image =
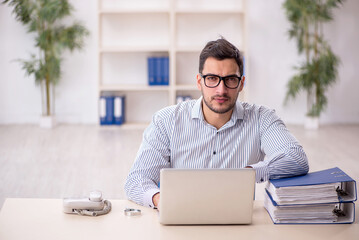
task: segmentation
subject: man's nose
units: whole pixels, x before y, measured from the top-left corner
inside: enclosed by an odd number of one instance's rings
[[[228,89],[225,85],[223,80],[221,80],[219,84],[216,88],[216,92],[219,93],[227,93],[228,91]]]

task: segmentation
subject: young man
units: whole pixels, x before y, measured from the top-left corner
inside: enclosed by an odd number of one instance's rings
[[[251,167],[256,170],[256,182],[263,182],[269,179],[306,174],[309,170],[307,158],[301,146],[288,130],[284,124],[274,111],[262,106],[253,105],[237,101],[238,96],[244,87],[243,64],[242,55],[236,47],[223,38],[208,43],[200,54],[199,71],[197,78],[197,86],[203,95],[200,99],[184,102],[177,105],[164,108],[155,114],[150,125],[144,132],[143,139],[134,164],[128,176],[125,188],[128,198],[136,203],[150,207],[156,207],[160,200],[158,184],[160,180],[160,169],[165,168],[238,168]]]

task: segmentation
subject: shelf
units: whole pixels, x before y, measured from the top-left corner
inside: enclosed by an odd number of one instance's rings
[[[110,129],[115,128],[120,128],[126,130],[140,130],[144,129],[149,126],[150,123],[148,122],[139,123],[135,122],[127,122],[121,125],[101,125],[101,129],[106,129],[106,128]]]
[[[133,92],[138,91],[165,91],[165,92],[169,90],[169,86],[158,86],[140,85],[100,85],[99,88],[100,91],[129,91]]]
[[[106,46],[99,49],[99,52],[102,53],[125,53],[123,52],[132,53],[130,52],[134,53],[139,52],[137,53],[146,52],[152,52],[156,53],[159,52],[161,53],[162,52],[166,53],[169,52],[169,46],[148,46],[142,45],[144,46]]]
[[[178,14],[243,14],[243,11],[240,9],[217,9],[183,9],[179,10],[175,10],[175,13]]]
[[[197,53],[201,52],[201,51],[204,46],[180,46],[176,48],[176,52],[185,53]]]
[[[175,37],[175,46],[180,50],[185,51],[189,51],[194,52],[198,48],[202,49],[208,40],[215,39],[222,35],[229,41],[233,43],[237,46],[243,46],[244,43],[243,38],[244,33],[243,30],[244,18],[239,14],[227,14],[220,12],[214,16],[211,14],[206,15],[192,14],[185,15],[181,14],[176,16],[176,21],[175,26],[177,31]],[[188,34],[188,29],[191,29],[191,34]]]
[[[171,6],[172,0],[130,0],[132,1],[124,0],[98,0],[98,8],[99,12],[104,12],[125,13],[140,13],[144,12],[155,13],[160,12],[169,11]]]
[[[133,49],[138,46],[144,46],[148,47],[153,46],[169,46],[170,44],[169,32],[170,24],[170,16],[166,13],[160,13],[154,14],[151,12],[146,12],[140,15],[134,14],[121,14],[121,13],[101,15],[102,17],[99,16],[99,47],[110,46],[127,46]]]
[[[170,12],[169,9],[163,8],[162,10],[161,8],[155,9],[142,8],[132,9],[123,9],[117,8],[119,9],[103,9],[99,11],[99,14],[103,15],[110,14],[153,14],[164,13],[168,13]]]
[[[177,85],[175,89],[177,90],[175,91],[184,91],[188,90],[193,91],[199,91],[195,83],[192,85]]]
[[[245,30],[245,0],[209,0],[205,1],[183,0],[98,0],[98,49],[97,53],[99,61],[98,88],[99,95],[114,94],[125,95],[125,123],[119,127],[126,129],[143,129],[147,127],[154,113],[167,106],[175,104],[180,96],[186,97],[199,98],[202,92],[197,89],[197,79],[199,59],[199,54],[208,41],[217,39],[222,36],[237,46],[240,51],[246,51]],[[148,86],[148,57],[169,57],[169,86]]]
[[[175,0],[173,6],[175,10],[175,11],[179,12],[202,13],[215,13],[222,12],[229,13],[227,12],[241,13],[243,12],[245,4],[244,3],[245,0],[208,0],[204,1],[186,0]]]

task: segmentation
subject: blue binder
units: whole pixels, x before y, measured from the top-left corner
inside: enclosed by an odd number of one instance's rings
[[[169,57],[163,57],[162,60],[162,75],[163,73],[162,81],[162,85],[169,85]]]
[[[355,206],[354,202],[337,203],[325,204],[326,203],[320,204],[313,204],[282,206],[274,206],[272,198],[265,198],[264,205],[272,220],[274,224],[349,224],[355,222]],[[285,210],[292,211],[300,213],[303,216],[305,216],[306,211],[310,211],[309,209],[315,210],[318,207],[327,205],[332,206],[329,212],[333,212],[334,214],[338,214],[337,220],[329,222],[325,221],[306,219],[295,219],[295,222],[288,220],[279,219],[277,216],[279,212]]]
[[[148,63],[148,84],[151,85],[155,85],[155,59],[154,57],[150,57],[147,59]]]
[[[272,179],[268,182],[272,183],[275,188],[279,188],[295,186],[301,186],[316,185],[332,183],[341,183],[341,189],[345,188],[346,195],[338,195],[338,202],[351,202],[357,200],[357,196],[356,181],[354,180],[339,168],[335,167],[336,168],[332,168],[320,171],[309,173],[305,175],[287,178],[277,179]]]
[[[162,85],[162,80],[163,76],[162,71],[163,73],[162,69],[163,65],[162,67],[162,62],[163,62],[161,57],[156,57],[155,60],[155,81],[154,85]]]
[[[265,206],[272,220],[276,224],[326,224],[330,223],[334,224],[345,223],[353,223],[355,220],[355,206],[354,202],[357,198],[356,181],[353,179],[340,169],[338,167],[310,173],[305,175],[294,177],[268,180],[276,189],[290,187],[310,186],[334,183],[338,183],[338,187],[337,191],[338,197],[336,201],[318,203],[314,201],[304,204],[293,201],[291,204],[278,204],[273,198],[268,187],[265,189],[266,193],[265,200]],[[311,209],[315,209],[324,205],[329,206],[334,206],[332,213],[338,216],[337,221],[331,222],[322,222],[319,220],[314,221],[310,219],[304,220],[297,220],[300,222],[293,223],[289,220],[279,220],[278,214],[287,211],[293,211],[297,213],[300,212],[304,214]]]
[[[100,124],[103,125],[109,125],[113,124],[114,118],[114,97],[112,96],[101,96],[100,99]]]
[[[157,85],[169,85],[169,58],[167,57],[150,57],[147,59],[148,63],[148,83],[150,86]]]
[[[114,124],[119,125],[123,124],[125,121],[125,97],[123,96],[115,96],[114,99]]]

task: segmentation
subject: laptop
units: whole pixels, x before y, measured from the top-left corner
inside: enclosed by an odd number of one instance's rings
[[[252,220],[252,215],[255,185],[255,170],[250,168],[240,169],[176,169],[171,168],[167,169],[162,169],[160,173],[160,190],[159,219],[160,223],[166,225],[219,224],[250,224]]]

